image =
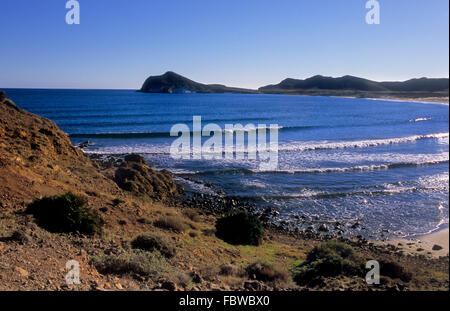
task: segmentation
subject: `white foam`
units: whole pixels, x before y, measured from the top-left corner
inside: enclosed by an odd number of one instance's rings
[[[450,137],[448,132],[446,133],[441,133],[422,135],[417,135],[397,138],[377,139],[370,140],[350,141],[333,142],[331,143],[327,142],[307,143],[308,144],[301,143],[282,145],[277,148],[281,151],[309,151],[316,150],[337,149],[360,148],[365,148],[386,145],[406,143],[413,142],[418,140],[427,139],[441,139]]]

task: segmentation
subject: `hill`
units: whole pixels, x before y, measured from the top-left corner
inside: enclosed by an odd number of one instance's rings
[[[145,81],[140,90],[141,92],[150,93],[255,93],[256,91],[247,89],[235,88],[217,84],[204,84],[193,81],[174,72],[169,71],[164,74],[159,76],[151,76]]]
[[[448,97],[449,91],[449,79],[445,78],[439,79],[431,79],[427,78],[413,79],[401,82],[379,82],[352,76],[346,76],[334,78],[317,75],[303,80],[289,78],[282,81],[278,84],[265,86],[258,89],[259,92],[270,94],[292,94],[311,95],[334,96],[384,97],[415,98],[443,97]]]

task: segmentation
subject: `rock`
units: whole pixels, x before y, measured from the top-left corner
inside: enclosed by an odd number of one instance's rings
[[[433,244],[432,250],[434,251],[438,251],[443,249],[443,247],[439,245],[435,244],[434,246]]]
[[[118,186],[124,190],[131,192],[140,196],[146,196],[159,201],[168,201],[178,196],[182,190],[175,182],[172,175],[169,171],[165,170],[158,171],[153,169],[145,163],[145,159],[143,157],[135,155],[130,155],[125,158],[128,159],[131,157],[132,161],[126,161],[115,171],[114,179]]]
[[[261,282],[257,281],[247,281],[244,283],[244,287],[246,290],[253,291],[259,291],[263,290],[264,286]]]
[[[81,149],[87,148],[90,144],[90,142],[88,141],[81,143],[77,146]]]
[[[15,267],[14,270],[18,272],[22,277],[27,277],[29,276],[29,272],[24,269],[19,267]]]
[[[171,281],[166,281],[162,283],[160,287],[161,289],[165,289],[171,291],[177,291],[178,289],[176,283],[175,283]]]
[[[19,243],[23,245],[28,243],[32,240],[31,237],[24,232],[20,230],[16,230],[18,231],[14,231],[9,240],[18,242]]]
[[[0,102],[1,102],[6,99],[6,93],[4,91],[0,91]]]
[[[318,229],[319,231],[324,232],[328,232],[329,230],[327,225],[325,224],[321,224]]]
[[[126,155],[124,159],[125,159],[126,162],[134,162],[138,163],[145,164],[146,162],[145,158],[137,154],[128,154],[130,155]]]
[[[203,281],[202,277],[198,274],[197,273],[193,273],[191,274],[192,280],[193,282],[199,284],[197,283],[202,283]]]
[[[354,223],[351,227],[352,229],[356,229],[359,225],[360,227],[360,222],[358,222]]]

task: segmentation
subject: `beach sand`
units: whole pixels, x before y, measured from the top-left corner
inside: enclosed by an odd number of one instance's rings
[[[437,258],[443,256],[448,256],[449,252],[449,227],[440,231],[417,237],[413,239],[394,239],[383,242],[377,242],[377,244],[387,244],[392,245],[396,247],[405,254],[409,254],[414,255],[421,254],[423,255]]]
[[[408,102],[427,103],[432,103],[449,104],[449,97],[430,97],[418,98],[410,97],[412,98],[403,97],[387,96],[385,97],[373,98],[369,98],[367,99],[380,100],[396,101],[403,102]]]

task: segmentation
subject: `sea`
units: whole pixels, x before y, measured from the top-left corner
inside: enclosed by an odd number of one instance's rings
[[[449,216],[449,107],[445,104],[347,98],[283,95],[237,94],[147,94],[129,90],[100,90],[6,89],[7,95],[21,108],[52,120],[67,134],[75,145],[90,142],[84,152],[108,155],[142,154],[154,168],[170,170],[188,192],[232,197],[253,202],[258,207],[275,211],[274,221],[299,230],[326,223],[331,227],[337,222],[353,227],[352,233],[373,239],[383,239],[387,237],[411,237],[432,232],[448,226]],[[278,168],[263,171],[256,159],[174,159],[169,148],[176,138],[169,134],[174,124],[185,124],[192,129],[193,116],[201,116],[203,126],[211,122],[225,129],[225,124],[260,125],[276,124],[278,128]]]

